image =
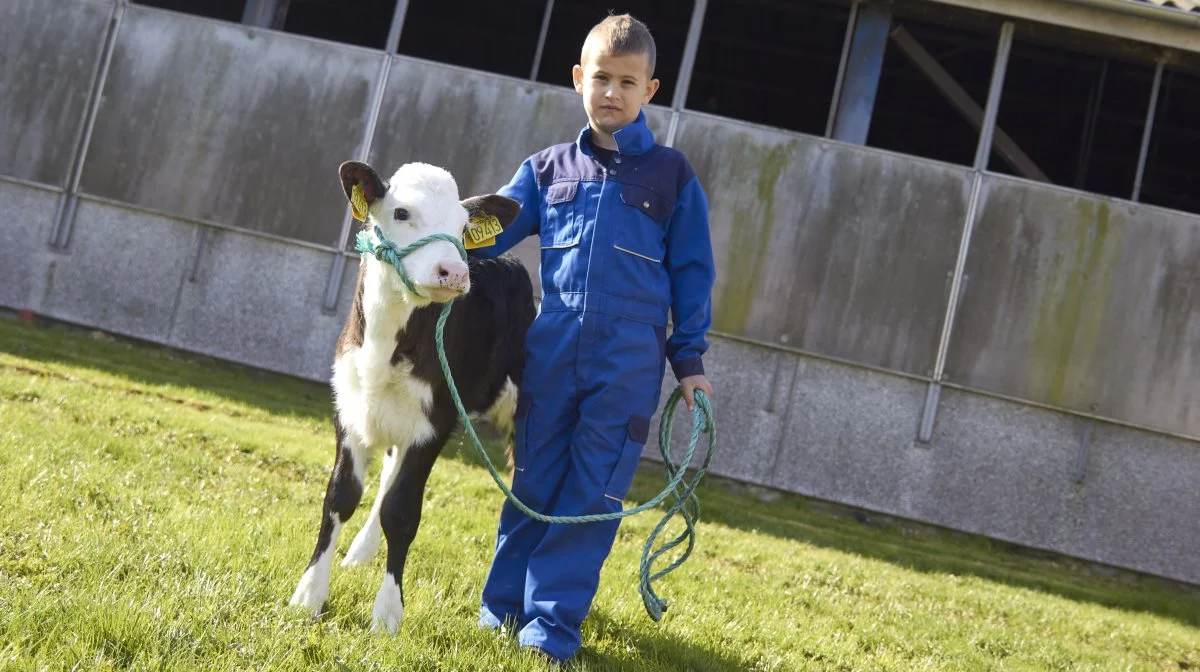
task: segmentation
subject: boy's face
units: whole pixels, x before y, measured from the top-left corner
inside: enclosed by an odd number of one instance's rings
[[[572,68],[575,90],[582,95],[586,113],[593,128],[611,135],[636,119],[643,105],[649,102],[659,87],[659,80],[650,78],[647,54],[633,54],[611,55],[594,48],[585,48],[583,55],[583,63]]]

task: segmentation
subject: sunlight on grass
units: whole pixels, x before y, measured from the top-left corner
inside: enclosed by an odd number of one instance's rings
[[[315,622],[285,604],[310,555],[333,451],[328,390],[323,386],[159,348],[93,338],[85,333],[0,320],[0,669],[113,669],[538,670],[511,640],[474,627],[481,585],[490,558],[501,495],[458,437],[435,468],[425,495],[425,516],[406,569],[406,619],[396,637],[369,634],[371,604],[382,577],[382,557],[367,567],[335,571],[327,614]],[[907,524],[870,525],[794,496],[766,503],[734,486],[709,482],[701,489],[704,508],[695,555],[657,589],[672,604],[662,624],[647,619],[635,586],[642,545],[659,516],[644,514],[623,523],[585,632],[577,670],[1174,670],[1200,667],[1200,599],[1195,592],[1143,577],[1108,576],[1076,561],[1014,552],[995,542]],[[645,465],[630,498],[642,502],[663,485],[658,467]],[[343,552],[366,515],[360,510],[340,542]]]

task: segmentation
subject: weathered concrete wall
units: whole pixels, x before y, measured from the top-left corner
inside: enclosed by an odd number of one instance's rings
[[[681,115],[676,144],[689,155],[709,194],[717,255],[716,328],[707,364],[717,388],[716,407],[722,442],[714,471],[731,477],[1198,583],[1200,563],[1192,546],[1200,516],[1200,443],[1096,421],[1085,452],[1082,410],[1198,438],[1200,334],[1198,218],[987,175],[947,362],[950,387],[943,393],[931,443],[915,442],[966,216],[970,175],[960,168],[687,112]],[[336,310],[321,310],[346,207],[333,172],[340,161],[360,155],[381,65],[390,67],[369,159],[384,172],[405,161],[426,160],[450,168],[465,195],[493,190],[508,180],[522,158],[550,142],[572,140],[584,121],[573,91],[134,6],[125,9],[83,174],[83,192],[67,250],[46,245],[84,117],[94,67],[78,61],[99,56],[110,5],[86,0],[48,5],[41,14],[28,0],[14,0],[3,7],[0,110],[20,121],[0,129],[0,246],[0,304],[316,380],[327,381],[334,342],[350,304],[357,260],[342,268]],[[57,83],[43,87],[20,72],[56,33],[41,16],[52,13],[85,34],[44,55]],[[671,113],[652,107],[651,125],[663,140]],[[1064,409],[1048,410],[970,391],[969,387]],[[532,269],[537,266],[537,241],[527,241],[519,253]],[[46,138],[61,138],[67,149],[45,147]],[[59,111],[35,120],[29,110]]]
[[[1200,444],[1098,422],[1081,459],[1086,419],[956,389],[946,389],[931,443],[915,442],[925,395],[924,382],[772,348],[716,337],[709,357],[711,378],[718,386],[713,406],[720,439],[712,473],[863,508],[1194,583],[1200,583],[1200,556],[1194,551],[1200,517],[1200,489],[1194,485],[1200,469]],[[673,456],[679,460],[686,446],[691,419],[683,409],[677,414]],[[659,461],[657,445],[646,448],[644,457]],[[676,382],[665,380],[663,402]]]
[[[125,9],[82,178],[82,191],[164,212],[336,246],[345,206],[336,178],[336,165],[355,154],[365,132],[370,91],[383,58],[377,52],[183,16],[132,5]]]
[[[712,235],[720,271],[714,292],[714,329],[770,343],[784,343],[806,351],[918,375],[931,374],[969,195],[967,172],[960,168],[690,113],[681,121],[678,147],[689,156],[710,198]]]
[[[988,175],[966,265],[966,285],[947,361],[948,379],[964,385],[1200,438],[1200,217]]]
[[[47,2],[43,0],[5,0],[0,6],[0,174],[35,182],[62,187],[67,185],[73,156],[83,130],[84,114],[112,10],[111,3],[93,2]]]

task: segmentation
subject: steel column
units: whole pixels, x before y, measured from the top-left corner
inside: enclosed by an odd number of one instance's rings
[[[408,4],[407,0],[398,0],[395,7],[384,53],[381,58],[379,71],[373,89],[366,126],[358,151],[358,160],[369,161],[371,147],[382,105],[383,97],[390,72],[393,55],[397,50],[406,15]],[[347,261],[345,251],[353,221],[348,203],[347,204],[337,242],[338,251],[334,253],[321,309],[324,313],[329,314],[336,312],[344,272]]]
[[[554,4],[554,0],[546,0],[546,3],[532,65],[529,79],[536,82],[539,71],[540,63],[543,55]]]
[[[1161,59],[1157,62],[1150,96],[1139,155],[1131,199],[1136,202],[1140,197],[1148,153],[1163,75],[1164,63]]]
[[[94,128],[100,102],[111,63],[112,56],[125,9],[125,0],[119,0],[113,6],[98,72],[94,77],[93,84],[88,96],[85,112],[84,131],[74,154],[70,178],[57,206],[50,238],[48,242],[51,247],[64,251],[69,244],[78,203],[78,192],[83,168]]]
[[[843,46],[839,61],[839,65],[835,80],[835,85],[829,109],[824,137],[832,137],[833,130],[845,77],[846,70],[859,7],[859,0],[853,0],[851,6],[843,41]]]
[[[695,0],[692,13],[683,55],[673,95],[671,106],[672,111],[665,146],[673,147],[675,142],[680,114],[685,105],[698,49],[698,44],[702,33],[704,17],[707,9],[708,0]]]
[[[831,138],[856,144],[866,144],[891,24],[891,14],[885,10],[874,6],[865,6],[858,10],[844,74],[844,80],[836,106]]]
[[[246,25],[277,30],[282,30],[291,0],[247,0],[244,9],[241,23]]]
[[[971,192],[947,302],[947,306],[934,367],[918,434],[918,441],[930,442],[940,398],[940,391],[951,334],[965,281],[964,272],[970,241],[977,215],[984,173],[991,150],[1002,90],[1013,39],[1014,25],[1011,21],[1006,21],[1001,28],[981,131],[973,167],[974,172]]]

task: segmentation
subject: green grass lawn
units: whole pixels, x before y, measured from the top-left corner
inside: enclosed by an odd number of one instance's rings
[[[501,495],[467,447],[454,440],[434,470],[425,497],[425,515],[407,567],[405,619],[397,636],[370,634],[371,606],[382,575],[382,555],[368,567],[335,571],[326,615],[316,622],[286,604],[310,555],[333,451],[327,387],[159,348],[95,338],[85,332],[0,319],[0,669],[116,669],[535,670],[537,661],[520,653],[512,640],[476,629],[478,597],[492,548]],[[578,670],[1175,670],[1200,668],[1200,598],[1196,591],[962,535],[894,521],[867,521],[798,497],[764,497],[729,484],[709,480],[701,493],[704,509],[695,555],[657,588],[673,604],[661,624],[647,618],[635,587],[642,543],[659,517],[649,512],[624,522],[588,621]],[[659,468],[646,464],[630,497],[642,502],[662,486]],[[345,550],[375,493],[373,477],[362,508],[341,538]],[[725,436],[721,450],[737,450],[737,442]]]

